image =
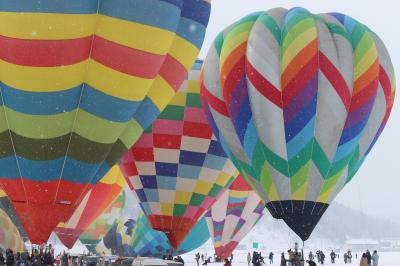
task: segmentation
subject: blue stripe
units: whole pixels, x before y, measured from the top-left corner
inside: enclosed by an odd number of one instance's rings
[[[152,102],[150,98],[146,96],[139,106],[137,111],[134,115],[134,118],[139,124],[143,129],[146,129],[151,126],[151,125],[155,119],[159,116],[160,112],[156,105]]]
[[[346,128],[343,132],[340,140],[339,145],[343,145],[348,142],[352,140],[355,136],[359,135],[364,129],[366,124],[367,124],[369,116],[369,113],[368,116],[364,119],[355,125],[351,126],[353,127]]]
[[[112,96],[104,93],[88,85],[86,85],[83,91],[80,108],[88,112],[104,119],[109,120],[116,122],[126,122],[130,120],[138,108],[141,102],[130,101]]]
[[[181,8],[173,3],[179,3],[183,1],[173,1],[145,0],[102,0],[99,13],[112,17],[155,27],[175,32],[177,29],[181,13]]]
[[[184,17],[190,20],[196,21],[197,22],[205,27],[206,27],[208,23],[211,10],[211,4],[203,0],[185,0],[184,5],[182,11],[182,17]]]
[[[288,159],[290,160],[294,157],[309,143],[310,139],[314,137],[315,119],[316,121],[315,115],[304,128],[293,138],[287,143]]]
[[[72,111],[76,109],[78,105],[83,85],[62,91],[52,92],[30,92],[17,89],[10,87],[2,83],[2,91],[5,105],[17,112],[32,115],[54,115]],[[140,105],[140,102],[129,101],[106,94],[88,85],[84,85],[84,88],[80,104],[80,108],[98,117],[115,122],[126,122],[130,120]]]
[[[71,111],[77,108],[81,91],[82,85],[67,90],[54,92],[30,92],[17,89],[10,87],[3,83],[1,83],[2,93],[4,100],[6,106],[17,112],[32,115],[53,115]]]
[[[44,13],[53,13],[76,14],[93,14],[97,12],[98,4],[98,0],[0,0],[0,11],[5,12],[21,12]]]
[[[317,93],[304,108],[304,109],[299,112],[290,122],[286,123],[285,124],[285,131],[286,141],[288,142],[298,134],[309,122],[315,115],[316,111],[316,107]]]
[[[18,157],[18,161],[21,171],[21,176],[29,180],[41,182],[51,181],[59,179],[64,161],[64,157],[52,160],[44,161],[36,161]],[[98,165],[85,163],[73,159],[68,157],[65,164],[62,179],[71,182],[83,184],[95,184],[91,180],[96,173]],[[14,156],[11,156],[0,159],[0,176],[9,179],[14,179],[20,177],[16,166]]]
[[[361,137],[361,133],[360,135],[356,136],[352,139],[346,143],[341,145],[338,147],[334,158],[334,162],[337,162],[341,160],[345,157],[354,152],[354,150],[358,144]]]
[[[211,154],[207,154],[207,155],[204,162],[204,167],[212,169],[219,171],[221,171],[221,169],[223,169],[228,159],[223,157],[216,156]]]
[[[177,31],[177,35],[191,43],[199,49],[201,48],[204,39],[206,28],[202,25],[196,22],[183,18],[182,18],[178,27]]]
[[[254,150],[258,141],[258,138],[255,125],[253,119],[251,119],[248,124],[247,129],[245,133],[243,146],[248,157],[251,161],[253,156]]]

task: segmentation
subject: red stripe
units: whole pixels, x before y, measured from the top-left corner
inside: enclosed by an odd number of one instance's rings
[[[234,181],[229,188],[230,190],[241,191],[247,191],[252,190],[250,186],[248,184],[246,180],[240,175],[234,180]]]
[[[226,104],[226,106],[230,106],[231,98],[231,96],[233,92],[241,81],[245,76],[245,56],[242,56],[231,70],[227,76],[226,76],[223,89],[223,96],[225,100]]]
[[[159,73],[160,76],[167,81],[170,86],[176,91],[179,89],[183,82],[185,78],[187,73],[187,69],[178,61],[174,58],[168,54],[166,57],[161,69]]]
[[[388,102],[390,98],[391,94],[391,90],[392,90],[391,86],[391,82],[390,79],[387,74],[385,70],[382,66],[380,66],[379,79],[379,81],[383,89],[385,96],[386,102]]]
[[[201,90],[202,98],[207,100],[208,103],[212,108],[213,109],[222,115],[227,116],[228,116],[228,112],[224,101],[221,100],[208,91],[206,87],[204,86],[204,82],[202,82],[201,85]]]
[[[212,132],[210,127],[208,124],[189,122],[185,121],[183,131],[183,135],[185,136],[189,136],[198,138],[211,139],[212,137]]]
[[[0,36],[0,59],[10,63],[23,66],[42,67],[52,67],[75,64],[85,60],[89,57],[91,44],[92,40],[92,36],[77,39],[63,40],[31,40],[19,39],[2,36]]]
[[[322,72],[323,72],[325,76],[334,88],[341,99],[346,109],[348,110],[350,106],[351,102],[351,96],[350,91],[343,77],[336,67],[331,62],[322,52],[319,52],[319,58],[320,68]]]
[[[152,79],[156,77],[164,61],[165,56],[158,55],[146,52],[125,46],[119,44],[105,39],[95,35],[93,43],[93,47],[91,57],[96,61],[106,66],[115,70],[129,75],[148,79]]]
[[[378,80],[376,79],[374,80],[364,88],[357,94],[352,97],[352,100],[351,105],[348,112],[352,112],[358,109],[370,100],[371,98],[376,96],[378,87]]]
[[[254,68],[250,62],[246,59],[246,72],[247,76],[253,85],[257,90],[259,92],[266,98],[277,106],[281,108],[282,108],[282,96],[281,91],[280,91]]]
[[[315,54],[307,63],[297,74],[283,89],[282,96],[283,103],[283,107],[286,107],[292,100],[294,98],[300,93],[310,80],[315,74],[315,73],[318,69],[318,53],[315,53]]]

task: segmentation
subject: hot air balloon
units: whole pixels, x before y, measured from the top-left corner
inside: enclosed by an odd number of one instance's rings
[[[0,247],[4,250],[9,248],[13,250],[14,251],[24,251],[26,250],[24,241],[23,240],[20,235],[18,230],[14,223],[9,217],[6,213],[6,212],[1,209],[0,210]]]
[[[265,213],[265,204],[246,182],[243,177],[239,175],[231,185],[221,196],[207,212],[205,216],[214,245],[216,254],[218,258],[225,259],[229,258],[239,243],[251,230]]]
[[[0,8],[0,47],[1,98],[0,127],[1,154],[0,161],[0,182],[14,206],[21,222],[32,243],[40,244],[46,241],[59,222],[68,220],[87,192],[100,180],[159,114],[172,97],[183,81],[186,73],[195,60],[203,40],[210,11],[210,0],[156,0],[152,1],[136,0],[84,0],[80,1],[56,0],[34,0],[30,1],[5,1]]]
[[[178,249],[174,249],[170,244],[168,239],[164,233],[153,229],[144,213],[141,211],[137,217],[129,219],[122,219],[115,223],[113,227],[96,247],[96,252],[99,254],[110,254],[121,256],[128,256],[157,257],[161,258],[169,254],[176,256],[189,252],[203,245],[210,237],[205,218],[200,219],[190,231],[183,242],[180,245]]]
[[[220,191],[236,177],[237,171],[227,157],[214,137],[208,124],[202,108],[199,91],[200,87],[199,80],[201,62],[197,61],[178,93],[150,128],[146,130],[137,142],[122,159],[121,168],[139,199],[142,208],[154,229],[162,231],[166,234],[175,250],[179,246],[196,222],[214,202]]]
[[[12,204],[4,191],[0,189],[0,209],[4,211],[18,230],[19,233],[24,242],[28,241],[29,240],[18,218],[14,208]]]
[[[131,192],[128,188],[125,188],[117,197],[114,201],[102,214],[98,216],[80,236],[80,240],[87,248],[89,250],[93,252],[96,246],[102,239],[110,229],[118,218],[121,217],[124,206],[125,208],[127,198]]]
[[[315,15],[302,8],[288,10],[277,8],[265,12],[253,13],[237,22],[218,35],[204,62],[202,84],[202,97],[205,111],[217,138],[223,143],[227,153],[243,176],[266,203],[267,208],[275,218],[283,219],[303,240],[307,239],[332,200],[352,178],[384,128],[393,104],[395,88],[394,70],[388,53],[380,38],[364,25],[347,15],[335,13]]]
[[[63,223],[58,225],[54,232],[56,233],[58,237],[65,246],[71,249],[79,238],[80,234],[85,231],[88,226],[111,205],[117,196],[122,192],[123,188],[126,184],[125,179],[120,170],[119,166],[115,165],[111,169],[94,187],[94,188],[89,191],[66,224]]]

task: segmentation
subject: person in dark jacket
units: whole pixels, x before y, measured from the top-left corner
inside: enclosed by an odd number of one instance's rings
[[[0,251],[0,266],[6,265],[5,264],[5,259],[1,250]]]
[[[370,266],[372,265],[372,257],[368,249],[366,253],[367,265]]]
[[[316,266],[316,263],[315,262],[311,260],[307,260],[306,262],[307,262],[309,266]]]

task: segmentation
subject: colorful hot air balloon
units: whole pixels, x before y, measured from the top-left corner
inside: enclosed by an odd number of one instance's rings
[[[109,207],[102,214],[98,216],[80,236],[80,241],[86,246],[88,250],[93,251],[97,245],[110,229],[118,218],[121,217],[122,211],[126,203],[126,198],[129,196],[128,193],[131,194],[130,190],[126,188],[119,195]]]
[[[19,251],[24,251],[26,250],[24,241],[23,240],[20,235],[18,230],[14,223],[9,217],[6,213],[6,212],[1,209],[0,210],[0,247],[4,249],[8,249],[9,248],[16,252]]]
[[[242,176],[238,176],[228,189],[226,190],[206,214],[206,218],[208,226],[214,244],[216,255],[223,260],[229,258],[240,241],[249,233],[266,211],[264,203],[248,184]]]
[[[67,221],[86,193],[100,180],[159,114],[172,97],[183,81],[186,73],[195,60],[203,40],[210,11],[210,0],[101,0],[83,0],[79,1],[59,0],[40,0],[24,1],[1,1],[0,12],[0,54],[1,94],[0,129],[1,154],[0,161],[0,181],[11,201],[32,243],[41,244],[47,240],[51,232],[60,221]]]
[[[200,87],[199,80],[201,63],[199,60],[189,73],[188,77],[177,94],[159,117],[122,159],[121,167],[123,172],[128,179],[139,199],[142,208],[154,229],[165,232],[173,247],[177,248],[197,221],[214,202],[219,192],[225,187],[236,177],[237,171],[225,154],[213,135],[205,117],[201,104],[199,91]]]
[[[86,195],[67,223],[59,224],[55,231],[58,237],[65,246],[71,249],[79,238],[80,234],[86,230],[90,224],[110,206],[118,195],[121,193],[126,184],[125,179],[120,170],[119,166],[115,165]]]
[[[170,244],[168,239],[164,233],[153,229],[144,213],[140,212],[136,219],[122,219],[114,224],[113,228],[106,235],[96,248],[96,252],[99,254],[105,254],[123,256],[140,256],[144,257],[148,256],[161,258],[169,254],[176,256],[189,252],[203,245],[210,237],[205,219],[203,218],[199,220],[186,237],[177,250],[174,250]]]
[[[346,15],[334,13],[314,15],[302,8],[287,10],[278,8],[264,12],[254,13],[240,20],[219,34],[210,50],[203,66],[202,95],[206,112],[215,134],[224,144],[230,157],[244,177],[266,203],[268,209],[275,218],[282,218],[303,240],[307,239],[330,203],[344,186],[354,175],[385,126],[393,104],[395,88],[394,72],[388,52],[379,37],[364,25]]]
[[[4,191],[0,189],[0,209],[4,211],[8,216],[12,222],[16,227],[18,230],[20,235],[24,242],[25,242],[29,240],[20,222],[13,206],[9,199]]]

